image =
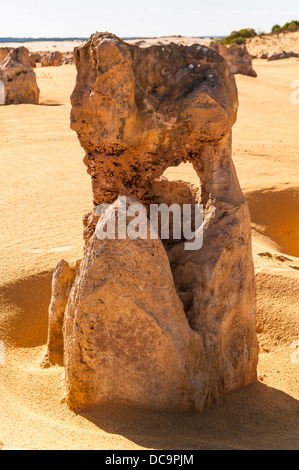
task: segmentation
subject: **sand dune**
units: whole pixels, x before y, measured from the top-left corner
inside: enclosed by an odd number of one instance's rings
[[[298,365],[294,342],[299,339],[299,238],[299,178],[298,115],[299,107],[290,103],[291,81],[299,79],[298,64],[294,59],[275,63],[253,62],[258,78],[236,76],[239,92],[240,105],[238,122],[233,130],[233,155],[240,182],[248,201],[252,217],[254,257],[257,287],[257,329],[260,343],[259,382],[227,395],[222,403],[200,414],[164,413],[129,408],[109,407],[77,414],[69,410],[63,402],[63,368],[40,369],[40,361],[44,353],[47,331],[47,309],[49,304],[51,275],[57,260],[61,257],[72,263],[81,257],[83,245],[81,217],[91,206],[90,181],[82,161],[83,153],[75,134],[69,128],[70,96],[75,80],[75,67],[68,65],[56,68],[36,68],[42,106],[14,105],[0,108],[1,134],[0,180],[1,186],[0,303],[0,340],[5,344],[5,363],[0,366],[0,446],[37,449],[298,449]],[[167,177],[197,182],[191,165],[183,165],[166,171]]]
[[[292,32],[269,35],[258,36],[247,40],[247,47],[250,54],[255,55],[265,53],[269,55],[276,52],[283,50],[288,52],[292,51],[299,54],[299,31],[296,32]]]

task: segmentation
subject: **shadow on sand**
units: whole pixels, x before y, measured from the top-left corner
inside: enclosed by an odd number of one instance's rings
[[[66,104],[62,103],[46,103],[43,102],[39,103],[39,106],[54,107],[64,106]]]
[[[77,413],[107,432],[122,435],[140,446],[150,449],[188,450],[255,449],[299,449],[299,402],[282,391],[266,386],[259,381],[237,391],[227,394],[219,405],[215,405],[199,414],[144,410],[122,405],[107,405],[91,410]]]

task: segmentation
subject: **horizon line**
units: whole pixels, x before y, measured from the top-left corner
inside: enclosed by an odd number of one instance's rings
[[[11,42],[46,42],[55,41],[59,42],[66,41],[73,41],[77,40],[84,41],[88,41],[91,37],[71,37],[73,36],[65,37],[16,37],[10,36],[8,37],[0,37],[0,43]],[[120,39],[124,40],[147,39],[165,38],[172,37],[177,37],[200,38],[222,38],[226,36],[213,35],[193,36],[180,35],[178,34],[174,34],[172,35],[150,36],[136,36],[120,37]]]

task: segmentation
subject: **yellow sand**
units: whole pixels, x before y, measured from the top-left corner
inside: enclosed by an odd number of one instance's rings
[[[257,284],[257,329],[260,343],[259,382],[226,396],[222,402],[201,414],[171,413],[109,407],[77,414],[69,410],[63,402],[63,368],[40,369],[39,364],[45,350],[51,275],[57,261],[61,257],[72,263],[82,256],[83,243],[81,217],[92,207],[90,179],[82,162],[83,152],[74,133],[69,128],[70,96],[75,80],[75,67],[68,65],[56,68],[36,68],[42,106],[14,105],[0,108],[0,192],[1,214],[0,255],[0,339],[5,345],[5,364],[0,366],[0,440],[6,448],[53,449],[298,449],[298,366],[292,345],[299,337],[299,152],[298,139],[299,105],[290,104],[291,82],[299,77],[299,66],[295,59],[272,63],[253,61],[258,78],[236,76],[240,101],[238,121],[233,130],[233,155],[241,185],[248,200],[252,216],[253,230],[253,247]],[[198,181],[190,164],[166,171],[168,177]]]

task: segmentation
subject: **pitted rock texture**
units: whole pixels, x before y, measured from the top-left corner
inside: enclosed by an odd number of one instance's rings
[[[235,81],[225,61],[218,53],[203,46],[194,45],[189,47],[174,44],[144,48],[129,45],[110,33],[95,33],[85,45],[75,50],[74,57],[78,72],[76,84],[72,97],[71,125],[86,153],[84,160],[92,179],[94,210],[84,217],[85,252],[78,274],[70,292],[64,316],[63,331],[66,378],[66,402],[73,408],[87,407],[107,402],[126,402],[154,408],[201,409],[222,398],[223,394],[256,380],[258,347],[255,329],[255,285],[251,246],[250,218],[247,205],[239,185],[231,155],[231,129],[236,119],[238,103]],[[186,204],[203,206],[203,247],[187,252],[184,238],[163,240],[98,239],[95,229],[107,222],[119,196],[129,196],[143,205],[148,216],[150,204],[175,203],[182,209]],[[179,181],[170,182],[162,175],[165,169],[187,161],[192,164],[199,178],[198,187]],[[103,203],[113,204],[99,217],[96,207]]]
[[[119,194],[136,197],[140,201],[145,195],[149,182],[162,175],[165,169],[188,160],[194,161],[206,145],[218,143],[229,132],[236,118],[238,104],[236,86],[233,76],[229,72],[223,58],[210,49],[196,45],[188,47],[182,45],[154,46],[142,49],[137,46],[128,45],[112,34],[94,34],[83,47],[75,49],[74,57],[78,72],[75,89],[71,97],[72,106],[71,127],[77,132],[79,140],[86,153],[85,162],[91,177],[95,204],[114,201]]]
[[[4,82],[5,92],[5,104],[19,104],[23,103],[34,104],[38,104],[40,91],[38,87],[35,73],[30,63],[29,52],[27,48],[23,47],[19,47],[11,50],[2,63],[0,67],[0,81]]]
[[[228,64],[230,71],[234,74],[241,74],[254,77],[258,76],[252,67],[252,58],[249,53],[245,45],[237,45],[233,44],[228,47],[224,45],[220,44],[211,44],[210,47],[223,56]]]

